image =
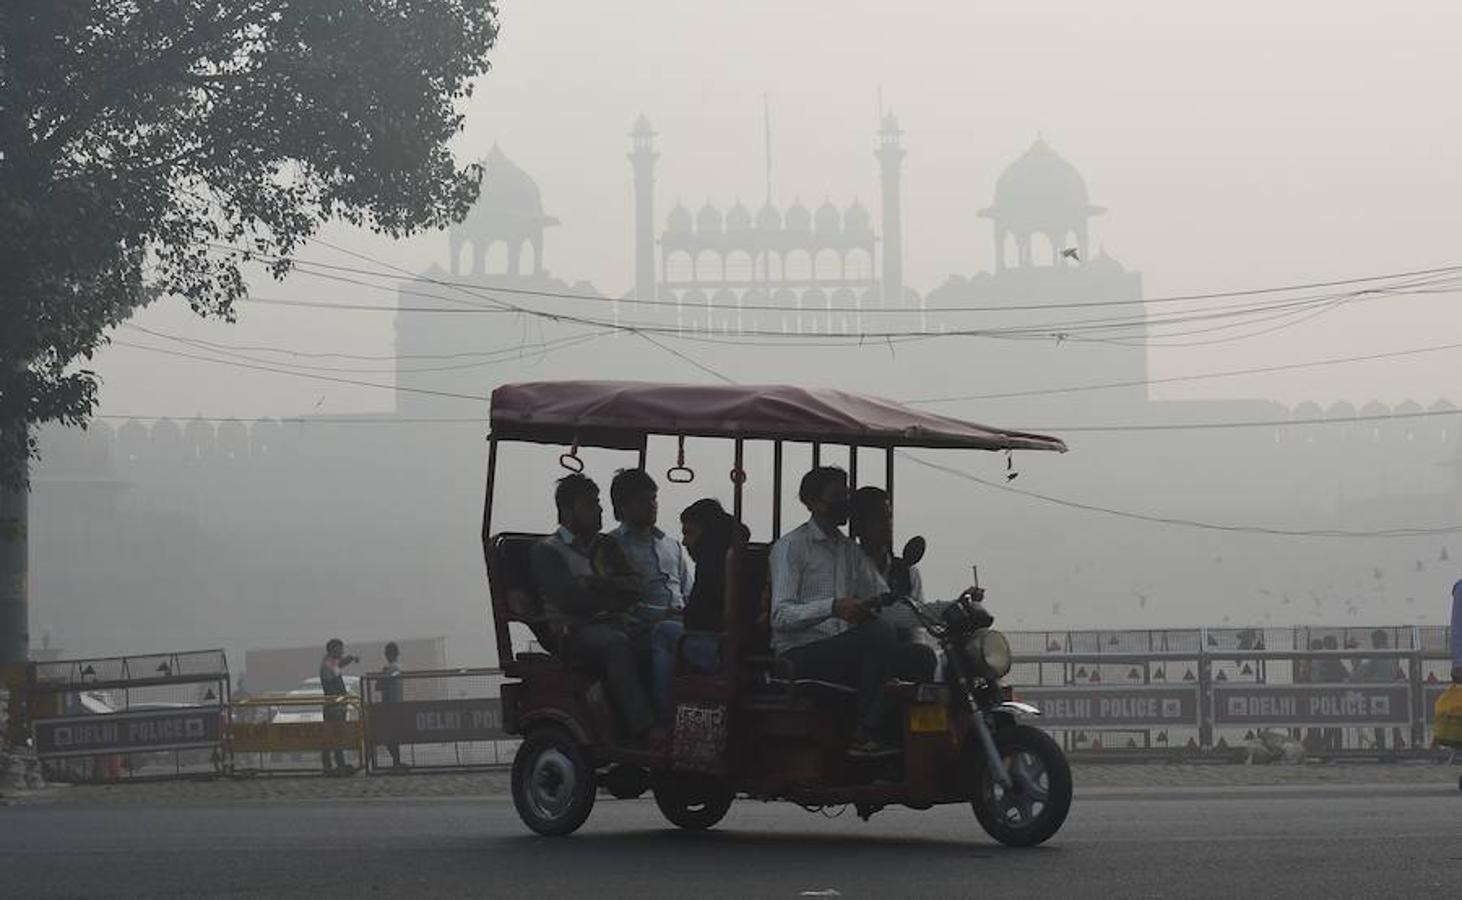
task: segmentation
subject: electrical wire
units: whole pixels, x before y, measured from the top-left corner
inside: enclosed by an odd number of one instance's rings
[[[1025,430],[1037,431],[1106,433],[1111,432],[1149,432],[1195,430],[1219,430],[1257,428],[1272,428],[1317,425],[1342,425],[1360,422],[1370,422],[1450,416],[1462,413],[1459,409],[1440,409],[1409,412],[1360,415],[1342,418],[1317,418],[1177,423],[1099,425],[1037,426]]]
[[[1252,296],[1355,285],[1402,278],[1462,272],[1462,264],[1356,277],[1259,288],[1162,296],[1151,298],[985,306],[943,306],[914,309],[886,308],[864,310],[865,313],[890,314],[908,314],[912,312],[945,312],[954,313],[977,312],[995,313],[1038,310],[1162,304]],[[552,299],[599,302],[613,299],[622,304],[657,307],[678,307],[680,302],[631,297],[613,298],[579,293],[494,285],[492,290],[503,293]],[[316,236],[313,241],[329,248],[395,270],[390,272],[363,270],[316,261],[291,260],[296,263],[386,277],[404,273],[415,279],[417,274],[330,243]],[[251,249],[215,242],[204,242],[206,246],[263,260],[280,259]],[[451,287],[478,288],[482,286],[471,282],[433,279],[433,283]],[[744,305],[742,310],[781,311],[785,308],[772,305]]]
[[[1121,319],[1081,319],[997,328],[925,330],[838,332],[803,332],[798,335],[780,331],[759,329],[739,329],[727,335],[783,341],[790,337],[815,337],[845,341],[865,341],[917,337],[968,337],[1069,340],[1085,332],[1140,328],[1150,334],[1153,327],[1290,310],[1298,312],[1318,307],[1316,314],[1334,308],[1337,303],[1404,292],[1386,288],[1368,288],[1347,294],[1290,299],[1283,302],[1182,312],[1164,317],[1140,316]],[[652,333],[674,338],[685,338],[681,327],[651,322],[614,322],[568,313],[532,309],[501,300],[492,294],[498,287],[466,287],[391,267],[413,280],[446,286],[496,305],[485,308],[509,309],[546,319],[595,327],[610,327],[633,333]],[[296,271],[318,277],[380,289],[385,287],[334,274],[339,271],[380,275],[380,273],[348,266],[295,260]],[[370,257],[321,241],[323,245],[358,258],[383,265]],[[451,302],[479,307],[483,304],[457,298],[442,298]],[[255,253],[251,257],[264,261],[284,261],[278,257]]]
[[[1462,525],[1445,526],[1433,528],[1402,528],[1367,531],[1332,529],[1285,529],[1260,526],[1225,524],[1141,513],[1074,501],[990,481],[952,467],[945,466],[904,451],[899,451],[900,455],[916,464],[986,488],[1072,509],[1150,523],[1212,531],[1270,536],[1330,538],[1373,539],[1434,536],[1462,533]]]
[[[978,400],[1006,399],[1061,394],[1194,381],[1280,372],[1360,362],[1388,359],[1452,350],[1462,349],[1462,342],[1390,352],[1319,360],[1307,362],[1179,376],[1068,386],[1056,388],[946,396],[914,399],[905,402],[916,405],[929,405]]]
[[[233,360],[223,359],[144,345],[113,339],[111,343],[117,346],[169,356],[252,370],[262,371],[320,381],[400,392],[483,402],[489,402],[491,397],[406,386],[383,384],[347,378]]]
[[[1073,501],[989,481],[969,473],[923,459],[905,451],[899,451],[900,455],[926,468],[992,489],[1068,508],[1144,522],[1222,532],[1291,537],[1341,538],[1386,538],[1432,536],[1462,532],[1462,525],[1431,528],[1402,528],[1368,531],[1329,529],[1283,529],[1258,526],[1224,524],[1141,513]],[[379,384],[218,359],[114,340],[119,345],[166,355],[326,381],[390,390],[486,402],[489,397]],[[738,383],[728,376],[680,354],[674,354],[679,358],[715,375],[726,383]],[[655,346],[668,350],[652,340]]]
[[[615,332],[606,330],[567,336],[548,341],[525,343],[495,350],[435,355],[365,356],[335,353],[309,353],[266,346],[241,347],[174,335],[125,322],[122,327],[152,336],[250,362],[271,365],[285,364],[277,361],[250,356],[248,352],[266,352],[299,357],[357,359],[375,361],[476,358],[476,361],[437,366],[413,367],[398,366],[387,369],[379,369],[323,366],[293,362],[287,363],[292,369],[349,374],[412,374],[467,370],[520,360],[527,356],[544,357],[553,352],[586,343]]]

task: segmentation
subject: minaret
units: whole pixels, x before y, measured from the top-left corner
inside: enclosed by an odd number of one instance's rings
[[[628,156],[634,170],[635,210],[635,237],[634,241],[635,269],[635,297],[642,299],[652,299],[656,296],[655,241],[654,234],[653,171],[658,155],[652,147],[654,133],[646,117],[642,113],[635,122],[631,133],[632,151]]]
[[[892,112],[883,117],[879,135],[879,147],[875,154],[881,164],[882,178],[882,226],[883,256],[882,261],[883,303],[886,308],[901,306],[903,298],[901,211],[901,163],[905,152],[901,145],[901,132],[897,118]]]

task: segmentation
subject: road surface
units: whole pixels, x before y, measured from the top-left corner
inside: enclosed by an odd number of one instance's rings
[[[459,895],[545,897],[947,897],[988,895],[1045,897],[1456,896],[1462,885],[1462,797],[1453,777],[1422,784],[1079,788],[1067,827],[1048,846],[1008,851],[983,836],[966,807],[884,811],[865,824],[850,811],[834,820],[785,805],[738,801],[722,825],[707,834],[678,833],[663,822],[652,802],[600,800],[586,826],[569,839],[542,839],[525,833],[509,800],[500,796],[208,801],[151,805],[39,804],[0,809],[0,894],[13,897],[235,894],[265,896]]]

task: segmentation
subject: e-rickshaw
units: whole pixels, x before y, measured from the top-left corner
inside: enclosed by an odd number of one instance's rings
[[[721,438],[733,441],[735,463],[730,475],[735,519],[743,520],[746,447],[751,442],[771,443],[772,541],[781,534],[784,445],[810,443],[815,466],[825,446],[849,447],[849,479],[856,484],[859,447],[884,451],[884,488],[893,494],[895,452],[901,448],[1065,451],[1057,438],[990,428],[847,392],[782,386],[721,386],[579,381],[503,385],[492,393],[483,538],[499,658],[508,681],[502,687],[503,729],[522,738],[512,769],[512,798],[525,825],[541,835],[568,835],[586,821],[600,788],[621,799],[651,793],[668,821],[692,831],[716,825],[737,797],[790,801],[812,811],[851,805],[863,819],[893,803],[924,810],[936,804],[970,803],[981,826],[1000,843],[1022,846],[1040,844],[1058,831],[1068,812],[1072,794],[1071,770],[1057,742],[1026,722],[1040,712],[1015,700],[1000,680],[1012,666],[1010,648],[974,589],[951,602],[925,606],[909,597],[907,571],[925,552],[922,538],[911,539],[889,579],[891,591],[874,605],[905,604],[940,648],[945,676],[936,683],[889,682],[884,689],[903,716],[902,752],[894,757],[860,758],[846,753],[855,718],[856,691],[841,685],[803,679],[770,648],[769,542],[736,541],[727,554],[723,631],[704,635],[720,646],[718,671],[698,672],[678,657],[671,692],[675,715],[665,749],[648,750],[617,735],[614,711],[596,674],[571,667],[556,655],[560,637],[549,625],[531,576],[530,549],[543,535],[492,531],[492,507],[500,443],[520,442],[567,447],[558,460],[567,470],[580,470],[579,447],[637,451],[643,469],[651,436],[679,439],[682,457],[666,480],[685,481],[684,439]],[[542,649],[515,653],[508,626],[515,621],[527,626]]]

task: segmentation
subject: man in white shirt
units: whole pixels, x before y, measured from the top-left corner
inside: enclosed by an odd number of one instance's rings
[[[770,563],[772,587],[772,649],[792,662],[797,677],[835,682],[859,689],[859,723],[848,752],[854,755],[882,755],[898,752],[882,690],[889,677],[919,667],[928,654],[927,648],[899,643],[894,627],[873,615],[868,604],[888,589],[869,557],[839,529],[848,521],[849,497],[846,472],[834,467],[820,467],[809,471],[800,484],[799,497],[810,511],[812,520],[783,536],[772,548]],[[920,653],[920,661],[913,661],[912,653]],[[909,672],[915,679],[925,674]]]

